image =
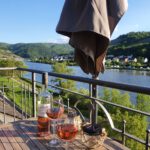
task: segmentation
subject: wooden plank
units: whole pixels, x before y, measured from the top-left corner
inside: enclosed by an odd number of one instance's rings
[[[77,142],[75,142],[76,140],[70,145],[74,150],[84,150],[88,148],[82,145],[84,143],[81,142],[81,138],[80,140],[77,140]],[[23,128],[23,130],[26,130],[30,133],[35,132],[33,133],[37,133],[37,122],[35,121],[33,121],[29,123],[27,127],[28,128]],[[49,149],[49,148],[46,143],[48,143],[48,142],[50,138],[51,137],[45,137],[44,139],[40,138],[42,139],[39,139],[39,143],[40,142],[45,145],[46,145],[47,149]],[[104,147],[102,146],[96,149],[94,150],[108,150]],[[60,150],[65,149],[61,147],[57,148],[59,147],[55,148],[55,149]],[[36,139],[37,139],[39,138],[35,135],[37,134],[34,134]]]
[[[0,139],[0,150],[5,150],[3,145]]]
[[[26,134],[27,133],[23,133],[18,126],[20,125],[15,125],[14,128],[19,135],[23,140],[30,148],[32,150],[38,150],[39,149],[32,141]]]
[[[130,150],[130,149],[119,143],[109,138],[107,138],[104,143],[104,144],[107,149],[114,150]]]
[[[37,138],[39,142],[44,145],[47,149],[58,150],[64,150],[64,147],[60,146],[62,145],[57,145],[57,147],[53,148],[55,147],[51,147],[51,149],[48,145],[49,140],[50,142],[50,136],[42,137],[37,137],[35,134],[36,138],[36,140]],[[37,121],[33,120],[35,121],[32,121],[32,127],[31,125],[29,126],[28,127],[28,131],[31,132],[37,133]],[[79,150],[79,149],[80,148],[76,149]],[[75,148],[74,150],[76,150]]]
[[[44,146],[46,145],[44,145],[40,142],[41,138],[37,137],[37,133],[34,129],[37,127],[33,127],[31,131],[29,128],[30,126],[23,127],[21,126],[17,126],[21,129],[19,130],[23,130],[21,131],[26,134],[32,141],[40,150],[46,150],[48,149]],[[43,141],[43,138],[42,139]]]
[[[9,124],[2,124],[0,125],[0,129],[3,128],[11,126],[13,124],[7,123]]]
[[[13,150],[13,147],[11,145],[9,141],[5,136],[2,130],[0,128],[0,138],[3,145],[6,150]]]
[[[30,149],[23,140],[20,136],[14,129],[12,126],[9,126],[8,128],[11,134],[15,139],[22,149],[23,150],[30,150]]]
[[[16,122],[11,125],[6,125],[6,128],[5,125],[0,126],[0,130],[3,132],[0,132],[0,150],[9,150],[7,149],[12,150],[12,148],[15,150],[16,150],[18,146],[11,144],[16,142],[21,148],[21,149],[17,149],[19,150],[46,150],[50,149],[55,150],[60,150],[65,149],[61,147],[53,148],[48,147],[48,143],[50,139],[50,136],[44,137],[38,137],[36,133],[37,133],[37,122],[35,118],[33,119],[34,118],[26,120],[18,121]],[[129,150],[128,148],[117,142],[109,138],[108,137],[105,141],[103,146],[96,149],[94,150]],[[75,150],[85,150],[85,148],[83,147],[81,139],[77,138],[79,140],[77,141],[75,140],[72,144],[70,143],[73,147],[71,147]],[[5,128],[9,130],[7,130],[5,132]],[[8,147],[13,146],[10,148]],[[1,142],[2,140],[3,142],[3,143]],[[5,147],[4,144],[4,142],[5,143]],[[8,145],[6,145],[7,144],[8,142]]]
[[[19,145],[14,138],[10,133],[8,128],[3,128],[3,131],[6,136],[11,144],[14,150],[22,150],[22,149]]]

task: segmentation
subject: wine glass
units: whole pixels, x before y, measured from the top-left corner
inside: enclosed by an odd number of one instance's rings
[[[64,119],[64,121],[59,122],[57,126],[57,130],[55,131],[57,131],[57,135],[62,141],[66,142],[66,146],[65,149],[68,150],[70,148],[68,144],[68,142],[70,142],[74,140],[78,132],[78,128],[77,124],[74,119],[76,115],[76,112],[73,110],[70,111],[69,109],[68,113],[68,117]]]
[[[55,126],[57,122],[58,122],[60,117],[61,117],[64,112],[64,108],[63,101],[61,97],[59,97],[59,99],[54,100],[52,99],[50,103],[50,109],[47,109],[46,114],[47,112],[47,115],[50,119],[51,128],[52,136],[51,140],[49,142],[49,146],[51,147],[55,147],[59,145],[60,144],[60,140],[56,137],[55,132]]]

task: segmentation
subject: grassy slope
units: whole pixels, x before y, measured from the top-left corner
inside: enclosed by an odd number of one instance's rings
[[[15,102],[17,106],[18,105],[20,107],[22,107],[22,103],[21,100],[23,100],[23,109],[25,112],[25,103],[27,106],[27,112],[29,113],[32,109],[32,97],[31,92],[29,92],[28,91],[28,84],[31,88],[31,85],[26,83],[27,82],[22,82],[21,80],[16,78],[14,81],[14,78],[6,77],[0,77],[0,87],[2,87],[3,84],[5,87],[5,95],[12,101],[14,101],[15,98]],[[22,90],[21,86],[23,83],[23,87],[26,87],[23,90],[23,98],[22,95]],[[14,90],[14,95],[13,92],[13,88]],[[29,94],[30,93],[30,97],[29,99]],[[0,88],[1,91],[2,89],[3,88]],[[26,92],[26,96],[25,98],[25,94]],[[18,80],[18,82],[15,81]],[[28,107],[29,105],[30,107],[30,108]],[[27,90],[24,90],[25,89]]]
[[[21,59],[21,57],[14,54],[10,51],[9,50],[0,48],[0,59]]]

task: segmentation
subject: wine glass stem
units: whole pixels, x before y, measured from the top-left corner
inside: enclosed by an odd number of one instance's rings
[[[52,123],[53,124],[52,127],[52,139],[55,139],[56,138],[55,133],[56,135],[55,129],[56,131],[56,120],[53,120]]]
[[[65,150],[68,150],[69,149],[69,145],[67,141],[66,143],[66,147]]]

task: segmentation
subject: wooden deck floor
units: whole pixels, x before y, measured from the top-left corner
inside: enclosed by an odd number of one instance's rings
[[[49,149],[53,150],[58,149],[56,150],[61,150],[65,149],[61,146],[56,147],[58,148],[49,148],[47,144],[50,138],[51,137],[47,137],[43,138],[37,136],[37,124],[35,119],[31,119],[29,120],[17,121],[17,122],[10,124],[4,125],[0,125],[0,150],[49,150]],[[103,146],[100,147],[95,149],[96,150],[127,150],[129,149],[116,142],[108,138],[109,139],[106,139],[103,145]],[[80,139],[77,139],[73,141],[75,142],[70,143],[73,149],[76,150],[88,150],[88,148],[83,145]]]

